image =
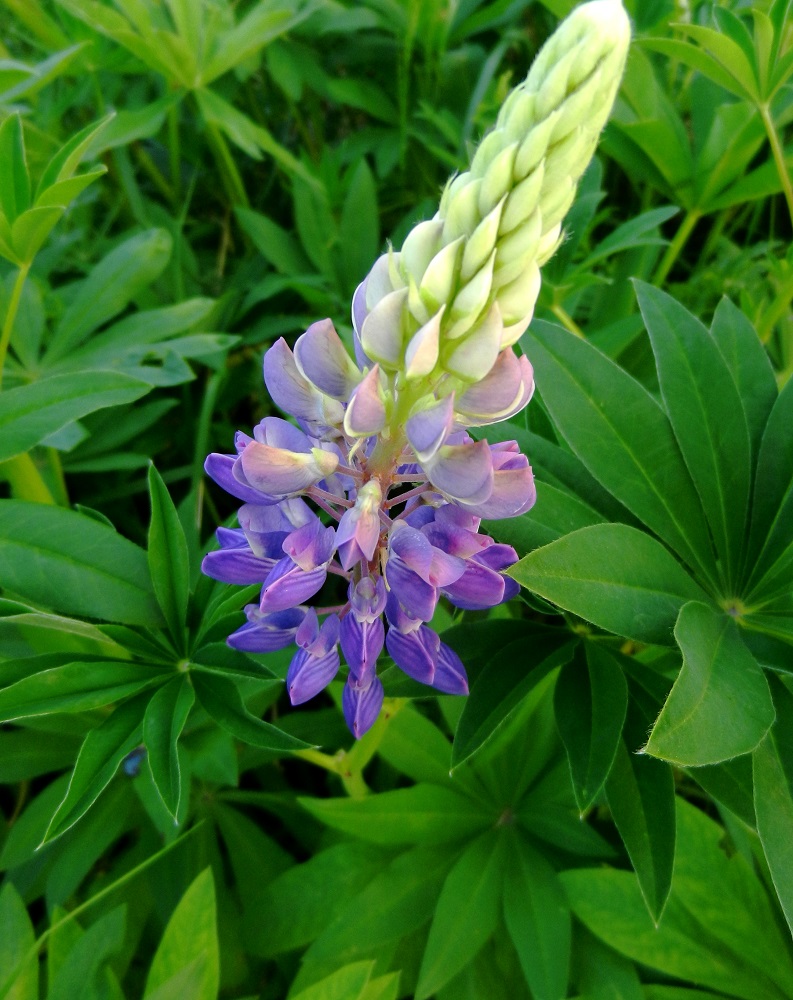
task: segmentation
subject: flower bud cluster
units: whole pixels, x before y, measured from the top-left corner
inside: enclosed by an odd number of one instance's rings
[[[560,240],[561,224],[614,99],[629,39],[629,25],[619,0],[594,0],[575,11],[543,48],[525,82],[507,99],[494,130],[482,142],[468,171],[449,182],[436,217],[413,228],[400,252],[380,257],[352,299],[355,363],[328,319],[312,324],[291,349],[282,338],[264,357],[264,381],[274,403],[298,422],[267,416],[250,436],[237,433],[234,455],[210,454],[205,467],[215,481],[242,502],[238,529],[218,529],[219,548],[204,559],[204,573],[232,584],[261,584],[260,600],[246,608],[246,623],[227,640],[237,649],[260,653],[297,645],[286,679],[290,698],[297,705],[319,693],[340,671],[340,647],[348,667],[342,702],[345,719],[356,738],[372,727],[384,698],[375,667],[383,648],[408,676],[448,694],[468,691],[464,664],[429,626],[441,594],[460,609],[481,610],[511,598],[519,587],[502,572],[518,559],[513,549],[479,533],[480,520],[514,517],[529,510],[536,498],[531,468],[514,441],[491,445],[466,431],[511,417],[529,403],[534,387],[532,365],[512,347],[530,320],[539,288],[539,268]]]

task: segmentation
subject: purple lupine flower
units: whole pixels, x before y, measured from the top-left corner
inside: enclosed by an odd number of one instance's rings
[[[506,347],[482,383],[459,387],[440,379],[404,412],[394,381],[363,353],[362,343],[383,356],[393,347],[395,304],[384,300],[370,313],[357,295],[354,303],[358,366],[349,358],[329,319],[313,324],[297,341],[294,354],[282,339],[265,355],[264,374],[270,395],[299,425],[269,416],[250,435],[237,434],[234,455],[210,455],[205,470],[222,487],[242,501],[238,529],[218,529],[219,549],[205,556],[203,572],[225,582],[262,585],[258,603],[246,606],[246,621],[227,641],[246,652],[267,652],[297,645],[286,679],[290,698],[296,706],[315,696],[338,674],[340,649],[349,668],[341,704],[350,731],[358,738],[374,724],[384,699],[376,664],[384,648],[404,674],[443,693],[468,693],[464,663],[428,625],[442,596],[463,610],[487,609],[514,596],[519,587],[502,572],[517,560],[515,550],[480,533],[480,518],[509,517],[528,509],[536,499],[530,466],[514,441],[493,445],[470,438],[464,427],[491,422],[527,404],[533,385],[530,364]],[[433,352],[433,319],[429,316],[410,354],[410,374],[423,373]],[[365,337],[356,332],[367,324]]]

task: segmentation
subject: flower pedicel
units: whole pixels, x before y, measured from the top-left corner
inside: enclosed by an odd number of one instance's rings
[[[358,738],[375,722],[384,696],[376,665],[383,647],[405,674],[444,693],[467,693],[467,677],[461,660],[428,625],[441,594],[462,610],[488,609],[516,595],[519,586],[502,572],[518,559],[514,549],[479,533],[480,520],[514,517],[530,509],[536,497],[531,468],[515,442],[474,441],[465,430],[510,418],[528,403],[534,387],[531,364],[511,348],[529,324],[540,287],[539,269],[562,239],[561,224],[614,101],[630,39],[629,23],[619,0],[595,0],[576,9],[542,48],[525,82],[509,95],[494,127],[476,151],[469,170],[448,182],[436,217],[413,228],[401,250],[383,255],[356,291],[352,305],[356,363],[349,357],[329,318],[312,324],[291,350],[282,338],[264,356],[264,381],[273,401],[299,424],[268,416],[248,435],[237,433],[234,455],[210,454],[205,471],[241,502],[238,529],[218,529],[219,549],[208,554],[202,568],[211,577],[234,584],[263,584],[259,602],[246,607],[247,622],[227,639],[238,650],[261,653],[297,645],[286,679],[292,704],[301,704],[320,692],[340,670],[339,646],[349,669],[342,706],[349,729]],[[309,607],[331,576],[337,578],[343,595],[333,607]],[[327,514],[327,526],[310,504]]]

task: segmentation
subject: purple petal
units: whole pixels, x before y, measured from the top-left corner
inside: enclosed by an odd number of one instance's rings
[[[300,429],[282,418],[270,416],[263,419],[254,429],[254,440],[272,447],[300,453],[309,453],[316,442],[312,440]]]
[[[275,565],[265,581],[261,594],[260,609],[264,612],[285,610],[304,603],[318,592],[324,583],[327,575],[324,566],[308,572],[301,570],[288,555]]]
[[[362,684],[367,677],[374,674],[376,662],[383,648],[385,632],[382,620],[378,618],[371,623],[359,622],[351,613],[342,619],[339,631],[341,646],[345,659],[357,683]]]
[[[493,489],[491,495],[482,502],[462,501],[469,510],[479,516],[490,519],[500,519],[518,516],[528,511],[536,501],[536,490],[532,470],[525,456],[521,454],[504,456],[503,453],[494,455],[501,467],[496,467],[493,478]]]
[[[467,695],[469,691],[467,675],[464,667],[458,655],[448,646],[441,641],[438,654],[435,675],[432,685],[435,689],[447,694]]]
[[[201,569],[205,575],[222,582],[238,585],[248,585],[262,583],[266,580],[276,564],[275,559],[258,557],[250,549],[246,548],[229,548],[212,551],[203,558]]]
[[[474,561],[484,565],[495,571],[502,571],[518,561],[518,555],[516,551],[513,547],[503,543],[494,543],[474,556]]]
[[[389,558],[386,567],[386,577],[389,587],[396,596],[399,602],[410,616],[425,621],[430,621],[434,613],[438,598],[438,591],[405,565],[401,560]]]
[[[316,656],[300,648],[291,661],[287,674],[286,683],[291,703],[297,705],[304,703],[322,691],[335,677],[340,665],[339,652],[335,647],[324,655]]]
[[[314,323],[297,339],[294,350],[294,357],[299,369],[306,378],[325,394],[339,400],[346,401],[355,387],[361,379],[361,373],[352,362],[330,319],[325,319]]]
[[[487,567],[472,560],[467,563],[465,572],[460,579],[448,587],[444,588],[443,592],[454,605],[465,610],[481,610],[492,607],[502,602],[504,594],[504,576]]]
[[[340,422],[343,416],[343,409],[340,403],[323,394],[300,373],[291,350],[284,339],[280,338],[265,354],[263,364],[265,384],[272,398],[283,411],[304,420],[330,425]]]
[[[389,625],[390,629],[398,631],[403,634],[407,634],[416,630],[422,626],[422,619],[408,615],[399,602],[394,592],[390,590],[387,595],[385,614]]]
[[[294,641],[297,630],[305,614],[305,608],[295,608],[271,614],[262,614],[257,604],[252,604],[245,607],[248,622],[228,637],[227,642],[231,647],[244,652],[263,653],[276,651],[287,647]]]
[[[204,468],[208,476],[212,479],[228,493],[244,502],[260,505],[277,503],[277,498],[267,495],[254,487],[241,482],[233,475],[233,469],[238,460],[237,456],[212,453],[206,459]]]
[[[463,500],[470,504],[482,503],[491,495],[493,488],[493,463],[489,447],[486,440],[455,445],[443,445],[429,462],[424,463],[424,467],[433,485],[454,500]]]
[[[386,638],[386,646],[389,654],[399,668],[411,678],[425,684],[432,684],[435,676],[440,640],[436,633],[423,624],[417,631],[406,634],[390,629]]]
[[[378,433],[385,426],[386,412],[380,385],[380,368],[375,364],[351,394],[344,416],[344,431],[351,436],[370,436]]]
[[[443,444],[451,431],[454,421],[454,395],[452,394],[428,409],[420,411],[409,418],[405,427],[408,439],[420,463],[429,462]]]
[[[367,688],[358,688],[348,680],[343,689],[342,704],[343,712],[349,729],[355,737],[359,738],[370,729],[378,717],[383,701],[384,694],[382,684],[379,678],[375,676]]]
[[[327,565],[333,554],[335,546],[335,529],[331,527],[325,527],[319,519],[315,519],[290,533],[284,540],[282,546],[282,551],[291,558],[296,565],[307,572]]]
[[[358,621],[369,623],[380,617],[386,607],[386,588],[381,576],[366,576],[357,582],[351,581],[349,589],[349,595],[352,611]]]
[[[486,377],[473,385],[458,398],[456,406],[457,412],[464,415],[468,425],[481,425],[506,419],[525,407],[533,394],[534,386],[532,366],[525,356],[517,357],[511,347],[500,352],[495,364]]]
[[[389,538],[389,559],[395,557],[409,568],[420,575],[424,580],[428,580],[432,561],[432,547],[421,532],[397,520],[393,525]]]

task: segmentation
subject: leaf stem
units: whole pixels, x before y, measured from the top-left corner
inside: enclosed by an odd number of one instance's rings
[[[29,262],[20,266],[12,291],[2,329],[0,333],[0,388],[2,388],[5,361],[24,286],[31,264]]]
[[[4,479],[9,483],[14,498],[53,505],[57,505],[57,501],[43,478],[38,468],[28,453],[23,453],[0,464],[0,478]]]
[[[691,208],[686,213],[674,237],[668,247],[657,269],[652,283],[659,288],[665,281],[702,214],[698,208]]]
[[[793,223],[793,183],[785,161],[784,150],[781,143],[770,110],[769,103],[759,103],[758,107],[766,132],[771,147],[772,153],[784,194],[786,199],[791,220]]]
[[[554,303],[551,307],[551,311],[567,330],[576,336],[582,339],[586,339],[583,331],[564,308],[560,303]]]

